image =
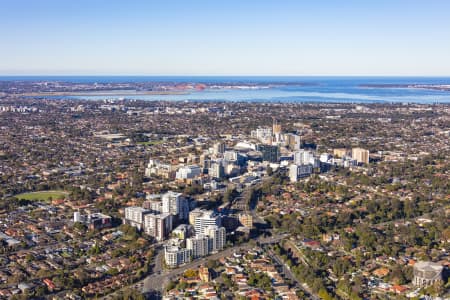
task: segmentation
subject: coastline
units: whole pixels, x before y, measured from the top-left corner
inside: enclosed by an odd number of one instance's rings
[[[88,92],[90,91],[72,92],[40,92],[22,93],[12,94],[16,96],[32,97],[55,96],[65,96],[69,97],[74,96],[115,96],[113,97],[120,96],[124,96],[147,95],[186,95],[190,93],[178,91],[138,91],[132,90],[134,91],[114,90],[106,90],[104,91],[96,91]]]

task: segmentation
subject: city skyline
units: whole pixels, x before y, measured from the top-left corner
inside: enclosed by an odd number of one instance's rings
[[[65,2],[46,0],[41,2],[19,1],[3,1],[3,13],[0,19],[0,32],[2,36],[0,75],[216,75],[361,76],[449,76],[450,64],[446,54],[450,52],[450,40],[445,38],[450,21],[447,17],[450,3],[443,1],[378,1],[374,3],[361,3],[353,0],[338,4],[328,0],[317,3],[299,3],[295,1],[284,1],[281,5],[273,1],[224,2],[192,1],[188,3],[180,1],[161,2],[153,1],[135,1],[125,4],[118,1],[90,1]]]

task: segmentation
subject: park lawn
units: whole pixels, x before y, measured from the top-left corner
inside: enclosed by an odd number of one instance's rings
[[[69,253],[65,251],[64,250],[61,254],[61,256],[65,257],[63,258],[68,258],[72,257],[72,254]]]
[[[68,192],[58,190],[55,190],[51,191],[46,191],[32,192],[19,194],[15,196],[18,199],[30,200],[47,201],[51,198],[52,200],[65,198],[68,194]]]

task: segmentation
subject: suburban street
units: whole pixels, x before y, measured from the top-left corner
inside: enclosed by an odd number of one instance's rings
[[[309,287],[304,283],[300,282],[296,277],[291,271],[288,265],[277,255],[272,250],[268,249],[267,253],[268,253],[269,257],[274,260],[277,264],[283,267],[283,271],[285,276],[291,280],[293,282],[295,282],[297,287],[301,289],[308,295],[309,299],[317,300],[321,300],[319,298],[313,294]]]

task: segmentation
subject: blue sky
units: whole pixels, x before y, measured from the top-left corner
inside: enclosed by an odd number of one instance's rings
[[[287,0],[280,1],[248,0],[235,1],[197,0],[129,0],[125,1],[105,0],[0,0],[0,75],[24,74],[111,75],[116,74],[141,75],[412,75],[435,76],[450,75],[450,0],[379,0],[375,1],[349,0],[319,0],[315,1]]]

